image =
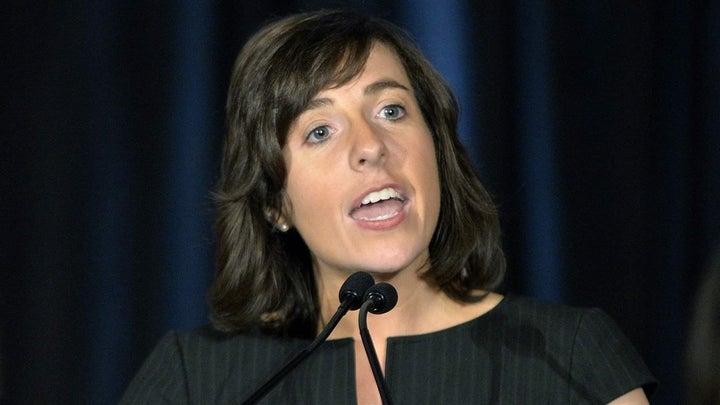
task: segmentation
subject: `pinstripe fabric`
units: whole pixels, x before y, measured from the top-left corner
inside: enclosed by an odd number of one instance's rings
[[[495,308],[477,319],[442,331],[416,336],[394,337],[387,341],[386,377],[396,404],[604,404],[640,385],[651,391],[656,382],[636,352],[612,320],[600,310],[572,308],[509,295]],[[204,328],[188,332],[169,334],[160,341],[126,391],[121,404],[172,403],[236,403],[247,397],[309,341],[280,339],[257,335],[225,336]],[[348,338],[328,342],[283,380],[262,402],[270,404],[355,404],[353,341]]]

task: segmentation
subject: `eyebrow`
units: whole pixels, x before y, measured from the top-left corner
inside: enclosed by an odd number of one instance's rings
[[[397,88],[402,89],[409,92],[410,90],[404,85],[394,80],[385,80],[381,81],[375,82],[367,86],[364,90],[364,95],[367,96],[372,95],[383,90],[391,88]]]
[[[383,80],[374,82],[365,87],[363,94],[365,96],[370,96],[386,89],[399,89],[410,92],[410,89],[406,86],[394,80]],[[333,104],[333,100],[330,98],[318,98],[310,100],[303,110],[304,111],[315,109]]]

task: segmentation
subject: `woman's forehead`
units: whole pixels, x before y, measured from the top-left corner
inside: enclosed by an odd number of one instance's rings
[[[321,97],[324,92],[330,91],[342,87],[356,85],[363,78],[367,76],[374,78],[379,82],[397,83],[399,87],[403,87],[407,89],[411,89],[412,85],[403,63],[394,48],[378,41],[374,41],[364,58],[353,63],[345,62],[338,67],[335,79],[319,89],[315,94],[308,102]],[[376,87],[383,87],[381,83],[376,85],[368,87],[365,92],[373,92]]]

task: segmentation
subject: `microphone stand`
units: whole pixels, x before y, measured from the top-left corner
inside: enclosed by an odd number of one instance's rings
[[[325,341],[340,320],[348,311],[350,307],[350,302],[343,302],[339,307],[327,325],[311,344],[300,352],[269,380],[255,392],[252,396],[245,400],[242,404],[247,405],[255,404],[271,390],[277,383],[315,350],[321,343]]]
[[[370,366],[380,394],[381,400],[383,405],[392,405],[392,400],[384,377],[382,371],[372,339],[367,326],[367,315],[368,311],[373,311],[373,307],[379,303],[371,296],[363,304],[359,311],[359,329],[363,345],[367,355]],[[392,303],[390,309],[396,304]]]
[[[357,272],[350,276],[343,285],[339,294],[340,304],[337,310],[328,323],[310,345],[305,348],[289,361],[286,365],[242,403],[244,405],[252,405],[257,403],[261,399],[291,371],[305,359],[323,342],[327,339],[329,335],[335,328],[343,316],[350,310],[358,309],[359,305],[366,290],[375,283],[372,278],[368,273]]]

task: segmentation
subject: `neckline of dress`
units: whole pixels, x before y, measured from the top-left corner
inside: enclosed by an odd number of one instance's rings
[[[487,311],[471,319],[439,330],[433,331],[410,335],[402,335],[387,337],[387,344],[409,341],[417,341],[435,338],[440,335],[468,328],[473,326],[477,323],[489,317],[494,313],[498,311],[507,304],[508,300],[511,299],[509,295],[503,295],[499,302]],[[354,337],[342,337],[344,338],[332,339],[328,339],[325,343],[340,344],[350,342],[354,342]]]

